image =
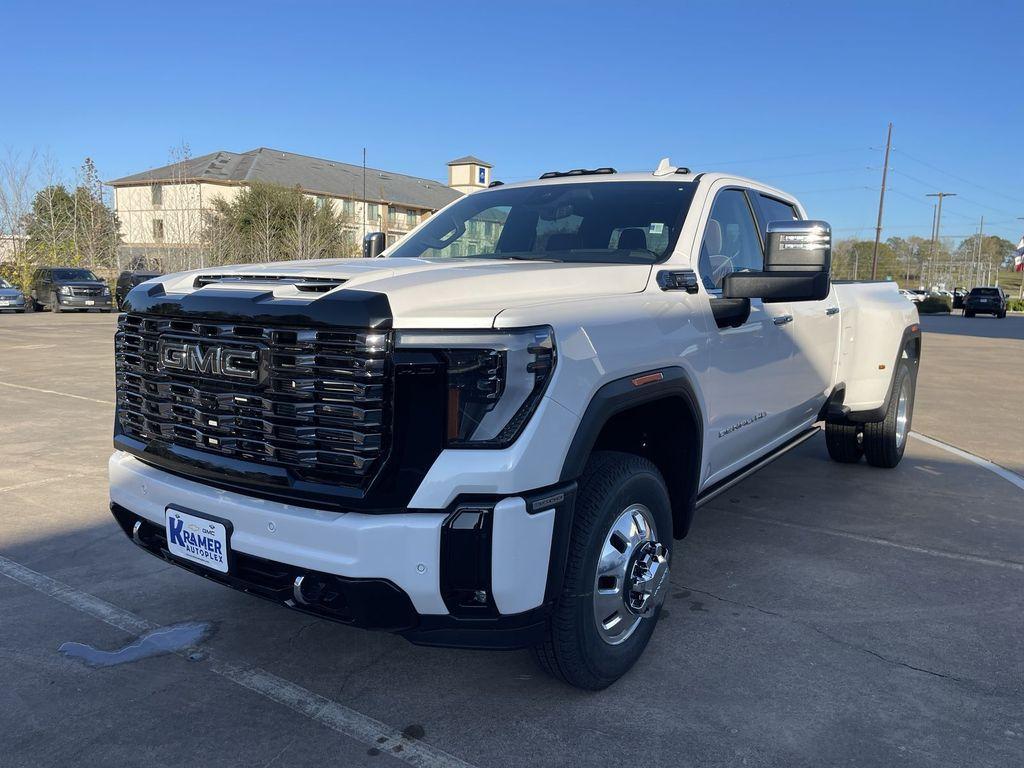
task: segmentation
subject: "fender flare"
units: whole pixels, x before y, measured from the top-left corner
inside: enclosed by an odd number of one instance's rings
[[[921,352],[922,336],[919,323],[915,322],[904,329],[892,366],[885,398],[882,404],[876,408],[862,411],[851,411],[836,398],[829,403],[828,421],[847,421],[853,423],[877,422],[884,418],[892,398],[896,374],[899,364],[904,352],[912,342],[915,342],[916,354],[910,357],[911,363],[911,375],[916,385]]]
[[[629,409],[664,399],[675,398],[681,399],[690,414],[696,429],[694,440],[696,454],[689,463],[695,472],[685,497],[673,499],[673,516],[676,522],[676,538],[682,538],[688,530],[693,519],[701,473],[704,432],[704,420],[695,388],[689,375],[683,368],[673,366],[639,372],[607,382],[598,389],[589,402],[563,461],[560,477],[561,482],[577,480],[582,474],[602,430],[612,417]],[[665,478],[671,489],[674,478]]]

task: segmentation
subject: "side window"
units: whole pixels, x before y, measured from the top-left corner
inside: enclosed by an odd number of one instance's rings
[[[796,210],[793,205],[759,193],[758,200],[761,216],[761,225],[762,233],[766,233],[768,223],[777,221],[794,220],[799,218]]]
[[[699,270],[705,287],[710,290],[721,288],[722,279],[729,273],[741,271],[759,271],[763,269],[763,251],[756,224],[745,194],[740,189],[727,189],[718,193],[713,204],[699,252]]]

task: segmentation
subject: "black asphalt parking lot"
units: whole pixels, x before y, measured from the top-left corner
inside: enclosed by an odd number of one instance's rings
[[[3,766],[379,766],[406,763],[424,766],[736,766],[1024,765],[1024,491],[1008,479],[931,442],[912,438],[902,465],[891,471],[830,463],[818,436],[701,509],[691,537],[676,545],[670,598],[651,645],[635,669],[610,689],[596,694],[572,690],[538,673],[528,655],[416,648],[401,639],[316,620],[229,590],[162,563],[130,545],[108,514],[105,475],[113,411],[112,340],[114,318],[106,315],[0,315],[0,728]],[[1020,383],[1024,378],[1024,316],[1004,319],[925,318],[925,356],[914,428],[1022,472]],[[194,647],[103,666],[89,665],[61,645],[76,642],[104,651],[122,650],[152,631],[188,622],[201,624],[207,636]],[[992,359],[999,373],[971,376],[970,365]]]

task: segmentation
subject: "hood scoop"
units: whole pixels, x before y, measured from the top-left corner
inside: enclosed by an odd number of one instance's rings
[[[277,275],[214,274],[196,276],[193,287],[198,289],[214,284],[279,285],[293,285],[298,291],[312,293],[325,293],[342,285],[346,280],[342,278],[314,277]]]

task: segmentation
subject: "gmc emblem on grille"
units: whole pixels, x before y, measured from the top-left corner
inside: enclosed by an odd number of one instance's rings
[[[258,380],[260,373],[259,359],[260,355],[259,349],[243,349],[200,344],[191,342],[161,340],[159,346],[159,359],[160,367],[169,371],[181,371],[251,381]]]

